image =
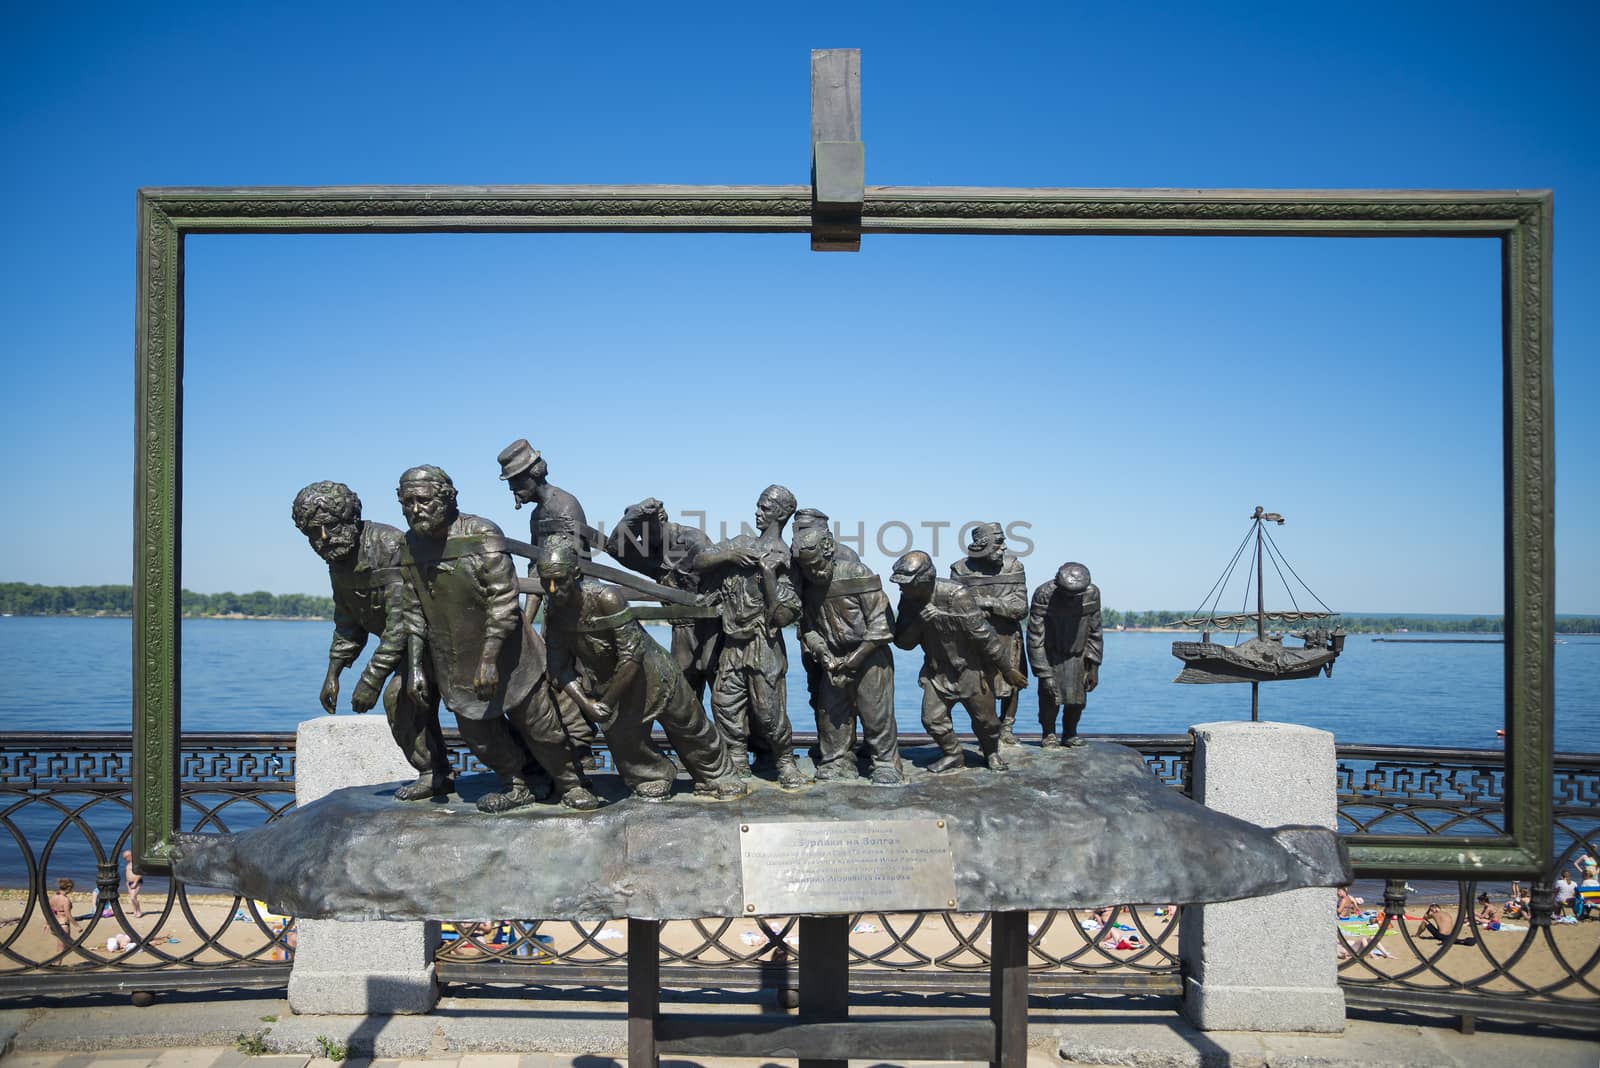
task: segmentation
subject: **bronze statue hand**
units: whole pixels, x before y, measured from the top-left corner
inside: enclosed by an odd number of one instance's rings
[[[1007,666],[1002,675],[1008,683],[1019,690],[1028,688],[1028,675],[1016,666]]]
[[[499,677],[497,664],[492,660],[480,663],[473,684],[475,695],[482,700],[489,700],[494,696],[499,684]]]
[[[588,710],[590,716],[603,730],[610,728],[616,717],[616,711],[604,701],[600,699],[593,699]]]
[[[407,681],[407,689],[410,696],[415,703],[422,706],[429,704],[430,694],[426,676],[420,671],[412,671]]]
[[[365,713],[369,711],[376,705],[379,695],[378,688],[370,686],[364,677],[358,683],[352,694],[351,703],[353,710],[358,713]]]
[[[1098,685],[1099,667],[1099,663],[1089,662],[1085,668],[1085,691],[1090,692],[1094,691]]]
[[[339,693],[339,677],[340,667],[330,664],[327,674],[319,695],[321,705],[328,714],[336,713],[337,700]]]

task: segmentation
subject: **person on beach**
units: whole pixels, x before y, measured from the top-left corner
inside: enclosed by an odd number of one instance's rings
[[[1573,880],[1571,870],[1563,870],[1554,884],[1554,915],[1559,916],[1570,910],[1575,910],[1577,890],[1577,884]]]
[[[142,908],[140,898],[142,886],[142,877],[135,869],[132,850],[125,850],[121,856],[125,864],[124,875],[128,892],[131,915],[136,918],[142,917]]]
[[[56,938],[59,954],[65,954],[69,943],[65,940],[76,937],[76,921],[73,913],[70,895],[75,885],[71,878],[58,878],[57,889],[47,896],[47,905],[55,921],[56,930],[47,922],[46,927]]]
[[[1489,930],[1499,930],[1501,921],[1501,914],[1499,909],[1492,903],[1488,893],[1481,893],[1477,899],[1478,907],[1475,916],[1480,926],[1484,927]]]
[[[1455,925],[1440,904],[1435,903],[1429,905],[1424,912],[1421,924],[1414,933],[1417,938],[1428,937],[1443,942],[1449,939],[1451,933],[1446,930],[1447,926],[1453,929]],[[1474,937],[1456,938],[1453,944],[1467,946],[1477,944]]]
[[[1362,912],[1364,901],[1351,895],[1346,887],[1337,887],[1336,909],[1338,918],[1346,918],[1357,916]]]

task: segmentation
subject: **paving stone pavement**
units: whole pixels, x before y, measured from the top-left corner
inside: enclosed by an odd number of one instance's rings
[[[0,1068],[624,1068],[626,1041],[625,1009],[614,1001],[446,998],[426,1016],[365,1017],[293,1015],[282,998],[243,997],[230,1000],[175,997],[141,1009],[128,1005],[68,1005],[0,1011]],[[1437,1022],[1399,1016],[1351,1018],[1343,1035],[1302,1035],[1196,1031],[1172,1011],[1073,1009],[1036,1018],[1030,1028],[1029,1068],[1110,1065],[1138,1068],[1341,1068],[1372,1065],[1413,1068],[1600,1068],[1600,1041],[1591,1035],[1493,1027],[1481,1023],[1477,1035],[1463,1035]],[[662,1058],[664,1068],[754,1068],[783,1061],[741,1058]],[[326,1043],[344,1044],[352,1055],[340,1062],[317,1058]],[[258,1037],[262,1055],[248,1056],[236,1047],[239,1036]],[[694,1011],[754,1012],[753,1006],[694,1004]],[[920,1004],[917,1013],[975,1011]],[[896,1015],[880,1006],[862,1007],[856,1011]],[[892,1062],[856,1061],[859,1068]]]

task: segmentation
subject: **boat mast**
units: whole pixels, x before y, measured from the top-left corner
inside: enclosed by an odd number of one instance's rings
[[[1257,505],[1252,518],[1255,525],[1255,551],[1257,599],[1257,639],[1265,638],[1263,535],[1262,522],[1269,520],[1281,525],[1286,521],[1281,514],[1266,512],[1262,506]],[[1259,722],[1259,680],[1251,680],[1252,706],[1252,722]]]

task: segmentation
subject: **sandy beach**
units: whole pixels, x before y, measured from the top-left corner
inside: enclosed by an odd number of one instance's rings
[[[228,895],[190,895],[187,913],[176,900],[163,916],[159,908],[140,917],[93,914],[93,894],[72,894],[79,939],[63,963],[45,964],[55,956],[56,941],[37,908],[19,929],[27,891],[0,889],[0,946],[6,950],[0,976],[42,969],[97,968],[113,961],[124,967],[155,967],[170,960],[207,965],[241,960],[284,961],[292,956],[284,919]],[[1063,963],[1101,973],[1164,967],[1178,951],[1177,920],[1145,907],[1134,917],[1122,911],[1110,932],[1084,930],[1089,912],[1033,915],[1035,968]],[[1515,955],[1530,934],[1525,923],[1513,920],[1492,932],[1464,924],[1456,942],[1441,952],[1440,942],[1414,934],[1421,926],[1421,906],[1406,921],[1410,939],[1391,925],[1375,943],[1387,957],[1370,952],[1343,969],[1345,979],[1375,979],[1421,970],[1409,980],[1424,987],[1478,980]],[[981,970],[988,939],[979,914],[868,914],[859,918],[851,937],[852,948],[871,959],[856,968],[926,968],[928,959],[945,968]],[[1489,980],[1486,989],[1512,991],[1551,984],[1600,965],[1600,921],[1553,925],[1547,933],[1537,933],[1514,969],[1515,980],[1503,976]],[[698,963],[726,967],[763,950],[770,938],[756,920],[673,921],[663,928],[663,947],[677,953],[694,953]],[[525,943],[519,955],[539,961],[559,954],[567,963],[621,963],[627,947],[625,921],[579,924],[560,921],[542,923],[536,935],[545,950]],[[486,953],[459,937],[444,944],[439,961],[483,961]],[[1372,940],[1374,925],[1351,921],[1342,925],[1347,941]],[[136,943],[128,950],[108,950],[106,940],[124,932]],[[1329,954],[1336,952],[1333,931],[1342,927],[1329,910]],[[785,933],[790,950],[798,948],[798,926]],[[516,955],[517,926],[506,925],[505,931]],[[493,930],[480,925],[478,938],[490,944]],[[1445,909],[1447,933],[1455,920],[1454,907]],[[783,933],[783,921],[768,920],[769,929]],[[906,945],[895,947],[895,933],[910,937]],[[214,945],[204,940],[220,932]]]

